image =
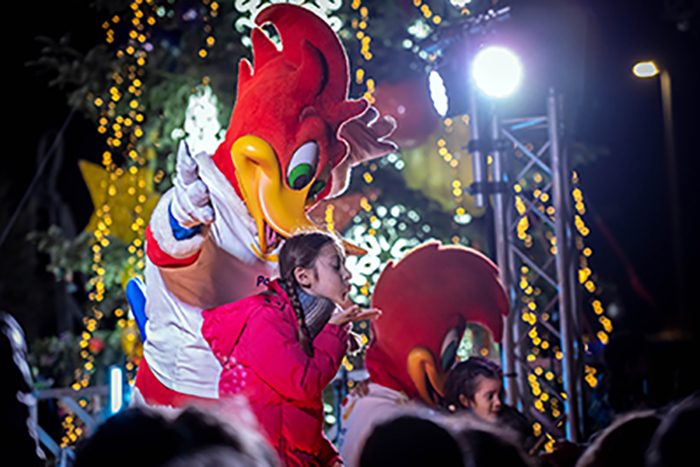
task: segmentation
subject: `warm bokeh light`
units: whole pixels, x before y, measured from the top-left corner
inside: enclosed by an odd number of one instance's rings
[[[641,78],[645,78],[652,77],[658,74],[659,70],[653,61],[648,61],[644,62],[640,62],[636,64],[633,68],[633,72],[637,77]]]

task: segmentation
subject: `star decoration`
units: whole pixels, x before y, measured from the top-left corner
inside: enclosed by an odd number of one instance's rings
[[[150,216],[158,201],[161,196],[154,192],[152,183],[153,175],[150,170],[142,169],[143,175],[133,174],[125,170],[120,176],[113,172],[108,171],[100,165],[84,161],[79,161],[79,166],[83,177],[87,185],[95,209],[85,230],[89,232],[95,231],[103,220],[101,216],[98,216],[97,211],[103,209],[105,205],[109,206],[109,216],[111,224],[106,226],[109,230],[109,235],[120,239],[128,244],[136,238],[138,234],[132,227],[139,217],[143,222],[140,226],[145,228],[149,221]],[[145,188],[138,189],[138,181],[141,176],[145,182]],[[135,211],[136,206],[142,206],[141,214]],[[146,196],[142,203],[138,201],[139,196]],[[128,192],[133,188],[133,194]]]

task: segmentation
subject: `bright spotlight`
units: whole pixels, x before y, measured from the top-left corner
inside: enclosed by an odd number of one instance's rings
[[[648,61],[644,62],[640,62],[636,64],[633,68],[633,72],[637,77],[641,78],[645,78],[652,77],[658,74],[659,70],[653,61]]]
[[[505,97],[511,94],[518,86],[522,77],[522,67],[519,60],[515,54],[507,49],[502,47],[493,46],[484,49],[479,52],[474,59],[472,66],[472,76],[477,87],[484,93],[490,97],[499,98]]]
[[[442,78],[437,71],[433,70],[429,74],[429,86],[430,96],[436,111],[442,117],[446,116],[448,109],[448,101],[446,89]]]

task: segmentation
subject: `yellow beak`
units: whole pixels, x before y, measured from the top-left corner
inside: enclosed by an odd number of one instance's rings
[[[267,245],[266,224],[285,239],[300,231],[326,231],[311,221],[306,214],[307,196],[315,178],[304,189],[294,190],[288,187],[284,180],[276,154],[270,145],[261,138],[251,135],[246,135],[235,141],[231,150],[231,154],[240,188],[249,211],[256,223],[260,249],[252,243],[251,247],[262,260],[277,261],[277,256],[268,253],[273,245]],[[343,240],[343,244],[348,254],[365,254],[365,251]]]
[[[437,368],[432,353],[427,349],[423,347],[417,347],[410,350],[407,360],[407,369],[410,377],[425,402],[432,407],[436,407],[436,403],[432,396],[428,386],[429,383],[435,392],[441,396],[444,396],[444,385],[446,376],[440,373]]]

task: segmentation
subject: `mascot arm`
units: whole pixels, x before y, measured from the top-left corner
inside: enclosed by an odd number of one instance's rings
[[[336,374],[347,349],[348,328],[327,324],[313,342],[314,356],[310,357],[305,354],[297,340],[295,323],[283,319],[277,309],[264,307],[251,315],[245,330],[237,347],[245,351],[242,360],[246,361],[261,379],[284,397],[305,403],[313,404]]]
[[[150,261],[158,267],[174,267],[190,265],[196,261],[209,231],[209,226],[203,225],[190,229],[178,226],[172,216],[170,206],[176,190],[172,189],[163,195],[153,213],[149,224],[146,230],[146,253]]]

